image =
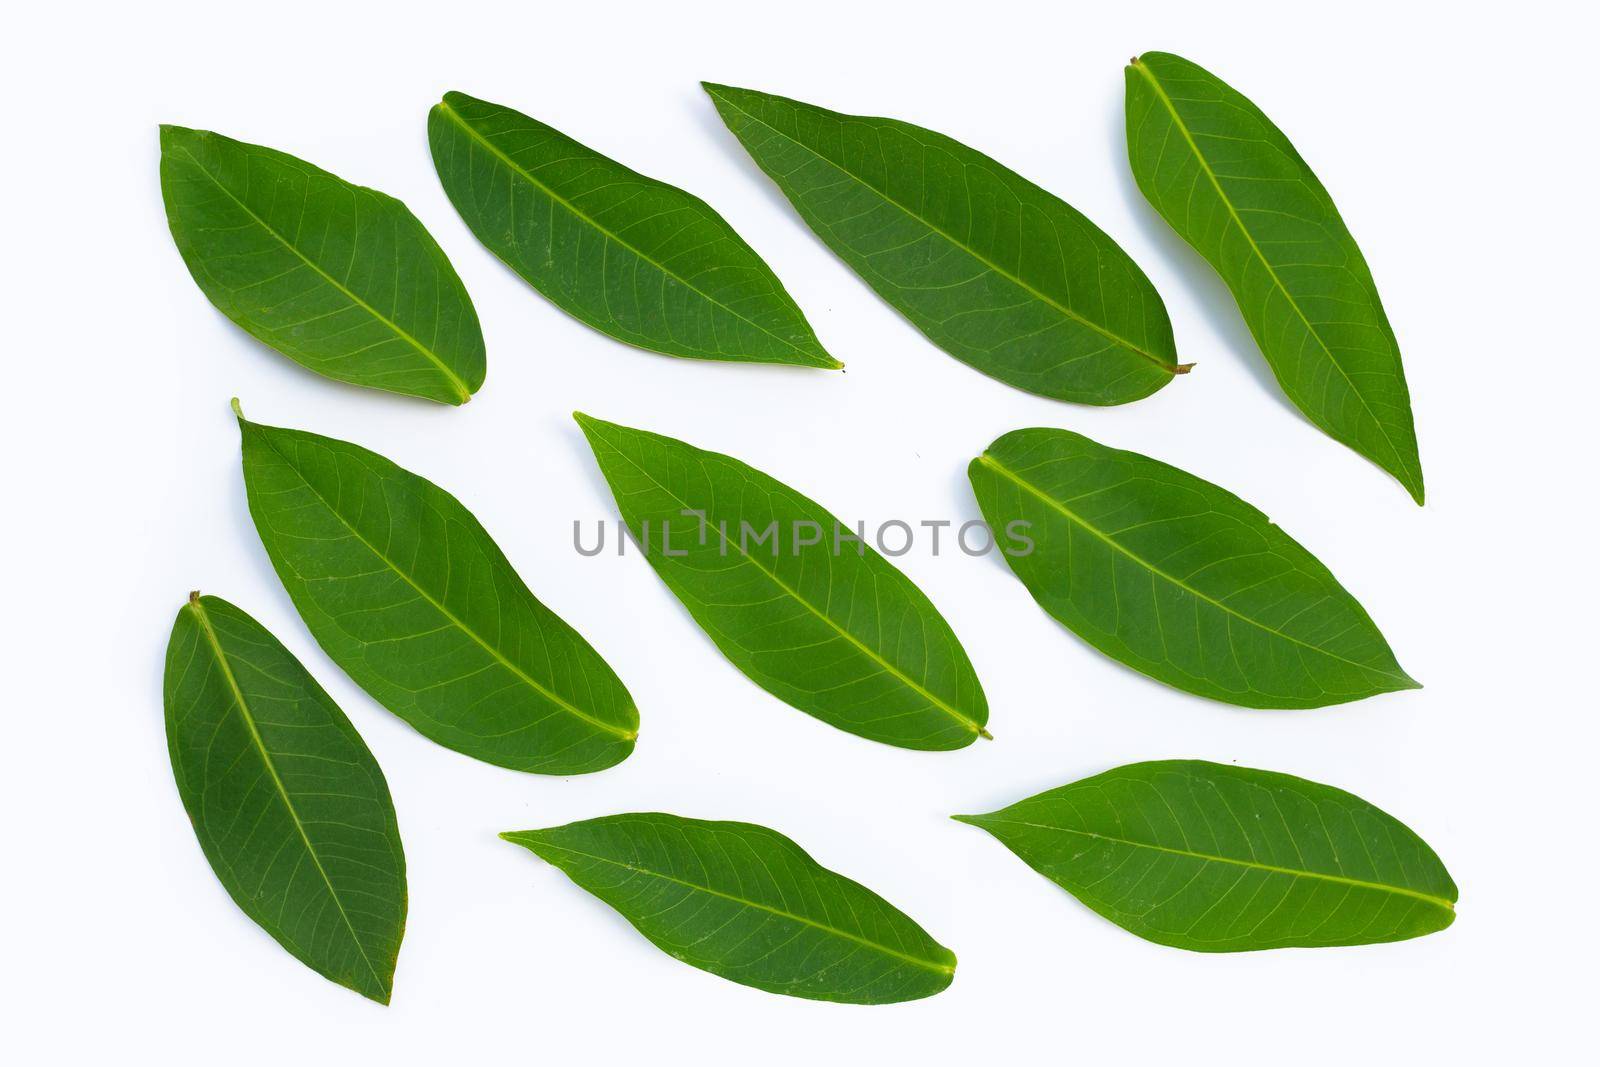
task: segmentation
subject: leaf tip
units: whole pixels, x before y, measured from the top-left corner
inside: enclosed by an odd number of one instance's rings
[[[724,84],[707,81],[701,81],[701,88],[718,103],[728,102],[732,106],[734,98],[742,94],[748,94],[752,91]]]
[[[201,595],[200,591],[196,589],[197,590],[191,590],[188,595],[188,604],[199,607],[199,605]]]
[[[229,399],[230,407],[237,419],[244,421],[241,404],[239,398],[235,396]]]
[[[1175,375],[1185,375],[1191,372],[1196,364],[1193,362],[1175,364],[1171,371]]]
[[[984,726],[981,725],[977,727],[977,736],[983,739],[992,741],[994,738],[991,732]]]
[[[603,428],[610,427],[616,428],[614,424],[580,411],[572,412],[574,419],[587,437],[592,437]]]

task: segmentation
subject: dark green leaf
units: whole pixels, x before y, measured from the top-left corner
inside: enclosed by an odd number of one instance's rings
[[[1152,52],[1137,58],[1127,69],[1126,123],[1130,162],[1138,186],[1160,214],[1215,268],[1232,291],[1257,342],[1286,394],[1315,425],[1394,475],[1421,505],[1424,487],[1408,392],[1398,347],[1365,260],[1323,186],[1286,137],[1254,104],[1210,73],[1178,56]]]
[[[1104,917],[1145,939],[1173,947],[1209,952],[1363,944],[1404,940],[1444,929],[1455,919],[1456,886],[1432,849],[1398,820],[1345,791],[1288,775],[1198,761],[1156,761],[1125,766],[1028,798],[992,814],[954,817],[988,831],[1032,867]]]
[[[452,91],[430,113],[428,127],[433,158],[444,189],[473,233],[497,256],[563,310],[600,331],[643,349],[689,358],[785,364],[834,369],[843,366],[822,348],[805,318],[774,273],[712,207],[690,193],[639,174],[526,115]]]
[[[207,860],[236,904],[293,955],[324,976],[381,1003],[388,1003],[407,910],[405,864],[393,806],[381,769],[344,714],[288,650],[255,620],[225,600],[193,594],[174,622],[167,652],[164,691],[167,738],[178,790]]]
[[[613,815],[549,829],[507,833],[501,836],[532,851],[620,913],[648,939],[674,958],[732,981],[771,992],[824,1001],[875,1004],[915,1000],[938,993],[950,985],[957,961],[953,953],[932,939],[917,923],[870,890],[818,864],[794,842],[770,829],[745,823],[694,820],[661,813]]]
[[[907,748],[935,750],[962,748],[985,733],[988,707],[972,665],[947,623],[919,589],[822,507],[783,484],[731,457],[701,450],[674,439],[577,415],[625,521],[657,572],[719,648],[743,672],[770,693],[829,724],[867,738]]]
[[[613,766],[633,750],[638,714],[621,681],[582,636],[535,599],[482,526],[454,497],[430,482],[357,445],[313,434],[255,424],[240,417],[244,474],[251,515],[274,567],[311,632],[331,658],[377,700],[435,742],[491,763],[540,774],[579,774]]]
[[[484,344],[471,299],[441,249],[404,204],[380,192],[352,184],[287,154],[204,131],[162,126],[161,184],[171,233],[196,283],[218,309],[256,338],[316,372],[338,380],[454,404],[463,404],[482,383],[485,372]]]
[[[1170,323],[1159,296],[1141,270],[1107,235],[1069,205],[993,160],[943,135],[896,120],[839,114],[797,101],[744,89],[705,85],[727,125],[825,243],[936,345],[984,373],[1029,392],[1057,399],[1108,406],[1151,395],[1179,372]]]
[[[1362,607],[1320,562],[1255,508],[1214,484],[1142,455],[1109,448],[1062,429],[1024,429],[1005,434],[969,465],[969,474],[982,511],[997,532],[1025,522],[1025,538],[1002,538],[1008,563],[1045,611],[1106,654],[1176,688],[1230,703],[1261,708],[1317,707],[1418,686],[1400,668],[1385,640]]]

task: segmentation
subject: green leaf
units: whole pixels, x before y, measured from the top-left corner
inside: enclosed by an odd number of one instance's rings
[[[686,191],[639,174],[530,117],[453,91],[431,110],[428,126],[432,154],[443,188],[472,232],[498,257],[564,311],[604,333],[645,350],[698,359],[785,364],[832,369],[843,366],[823,349],[802,313],[774,273],[712,207]]]
[[[161,126],[161,186],[172,236],[197,285],[221,312],[259,340],[314,371],[338,380],[452,404],[463,404],[482,384],[485,373],[484,343],[471,299],[442,250],[404,204],[382,193],[350,183],[290,155],[209,132]]]
[[[726,124],[821,239],[883,298],[947,353],[994,378],[1041,396],[1096,405],[1122,404],[1151,394],[1189,367],[1177,365],[1171,327],[1163,304],[1147,277],[1116,243],[1074,208],[990,158],[943,135],[895,120],[841,114],[782,97],[719,85],[704,85]]]
[[[1006,561],[1044,610],[1103,653],[1171,686],[1228,703],[1259,708],[1319,707],[1418,686],[1401,668],[1370,616],[1321,563],[1256,509],[1220,487],[1146,456],[1105,447],[1070,431],[1034,428],[1006,433],[968,466],[980,508],[992,528],[1022,535],[1001,538]]]
[[[920,999],[940,992],[951,983],[957,959],[910,918],[867,888],[818,864],[793,841],[770,829],[745,823],[694,820],[659,812],[607,816],[554,828],[501,834],[561,869],[572,881],[616,910],[655,945],[674,958],[740,984],[790,996],[845,1003],[880,1004]]]
[[[1408,390],[1398,347],[1366,262],[1325,189],[1283,133],[1249,100],[1205,70],[1177,56],[1154,52],[1138,57],[1127,69],[1126,125],[1130,162],[1138,187],[1170,225],[1215,268],[1232,291],[1250,329],[1286,394],[1315,425],[1394,475],[1421,505],[1425,495]]]
[[[1444,929],[1454,921],[1457,888],[1432,848],[1398,820],[1348,792],[1288,775],[1199,761],[1156,761],[1125,766],[1033,796],[991,814],[953,817],[986,830],[1033,868],[1107,919],[1145,939],[1174,947],[1209,953],[1402,941]]]
[[[633,701],[614,672],[582,637],[534,597],[472,513],[441,488],[362,447],[315,434],[254,424],[239,417],[249,509],[268,556],[306,624],[328,655],[380,703],[441,745],[496,765],[537,773],[571,775],[604,769],[625,759],[634,746],[639,720]]]
[[[702,450],[673,439],[579,415],[575,415],[613,492],[623,518],[655,570],[729,660],[762,688],[797,708],[843,730],[899,747],[928,750],[960,749],[986,733],[987,703],[972,665],[949,626],[922,592],[832,514],[791,488],[731,457]]]
[[[176,616],[167,651],[163,694],[168,744],[177,787],[207,861],[238,906],[299,960],[327,978],[387,1005],[407,911],[405,863],[392,801],[380,767],[343,712],[282,644],[250,616],[226,601],[194,593]]]

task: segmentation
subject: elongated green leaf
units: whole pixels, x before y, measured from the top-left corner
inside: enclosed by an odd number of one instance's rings
[[[1032,867],[1107,919],[1149,941],[1196,951],[1214,952],[1362,944],[1403,940],[1442,930],[1454,921],[1457,888],[1434,851],[1405,825],[1365,801],[1339,789],[1283,774],[1198,761],[1158,761],[1128,765],[1033,796],[991,814],[954,817],[988,831]]]
[[[178,613],[168,645],[164,685],[165,718],[170,755],[179,793],[207,860],[236,904],[298,959],[327,978],[387,1005],[407,911],[405,864],[394,810],[383,773],[342,711],[283,645],[250,616],[224,600],[195,593]]]
[[[331,658],[377,700],[435,742],[490,763],[540,774],[578,774],[610,767],[631,753],[639,722],[634,703],[616,675],[587,641],[533,596],[483,527],[455,498],[432,483],[359,446],[315,434],[254,424],[240,417],[244,474],[251,515],[274,567],[311,632]]]
[[[576,414],[623,517],[659,575],[726,656],[762,688],[795,707],[850,733],[909,749],[944,750],[964,747],[986,732],[987,704],[972,665],[948,624],[915,585],[818,504],[738,460],[665,437]]]
[[[839,114],[791,99],[709,83],[705,86],[723,120],[821,239],[882,297],[941,348],[982,372],[1031,393],[1100,406],[1129,402],[1154,393],[1179,372],[1171,328],[1163,303],[1145,275],[1114,241],[1069,205],[986,156],[940,134],[896,120]]]
[[[790,839],[770,829],[746,823],[694,820],[658,812],[608,816],[549,829],[504,833],[502,838],[530,849],[622,915],[649,940],[674,958],[732,981],[771,992],[824,1001],[877,1004],[921,999],[944,990],[952,981],[957,959],[910,918],[867,888],[820,865]]]
[[[559,307],[596,329],[639,348],[689,358],[783,364],[834,369],[843,366],[823,349],[802,313],[773,272],[712,207],[686,191],[639,174],[530,117],[453,91],[431,110],[428,126],[432,156],[445,191],[473,233],[498,257]]]
[[[1220,487],[1144,455],[1108,448],[1067,430],[1025,429],[1005,434],[969,465],[969,475],[982,511],[996,531],[1021,521],[1024,534],[1006,544],[1006,561],[1045,611],[1109,656],[1176,688],[1230,703],[1257,708],[1312,708],[1418,686],[1399,666],[1386,641],[1361,606],[1319,561],[1253,507]]]
[[[290,155],[209,132],[164,125],[161,129],[161,183],[171,233],[196,283],[219,310],[255,337],[312,370],[338,380],[454,404],[467,401],[485,376],[484,344],[471,299],[441,249],[403,203],[377,191],[352,184]]]
[[[1232,291],[1257,342],[1286,394],[1315,425],[1394,475],[1421,505],[1424,487],[1408,391],[1398,346],[1365,260],[1323,186],[1286,137],[1254,104],[1210,73],[1180,57],[1152,51],[1127,67],[1126,124],[1131,167],[1140,190],[1175,230],[1212,264]]]

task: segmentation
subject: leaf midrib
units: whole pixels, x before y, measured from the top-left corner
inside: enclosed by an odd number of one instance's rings
[[[340,917],[365,965],[381,990],[387,995],[388,985],[373,964],[310,838],[260,733],[245,697],[203,605],[198,597],[193,597],[187,606],[196,618],[225,680],[240,717],[295,828],[318,874],[334,902]]]
[[[446,100],[435,106],[486,150],[572,215],[610,240],[725,312],[788,347],[794,354],[825,368],[836,369],[844,365],[830,356],[807,352],[785,337],[743,315],[618,235],[541,181],[468,123]]]
[[[1267,272],[1270,279],[1344,380],[1384,439],[1396,461],[1410,476],[1417,476],[1389,435],[1387,427],[1372,409],[1364,394],[1357,386],[1282,280],[1244,222],[1223,188],[1218,177],[1179,114],[1174,103],[1147,64],[1135,60],[1132,65],[1152,87],[1214,189],[1236,227],[1244,237],[1249,248]]]
[[[528,835],[530,839],[538,840],[540,846],[611,865],[635,873],[658,879],[803,925],[860,945],[915,966],[947,976],[954,974],[954,966],[943,964],[913,956],[864,937],[782,909],[682,879],[651,869],[641,867],[608,857],[578,850]],[[509,840],[518,841],[518,836],[512,835]]]
[[[1444,898],[1405,887],[1316,871],[1286,867],[1143,842],[1074,828],[994,816],[956,816],[959,820],[983,827],[989,824],[1002,824],[1070,834],[1099,840],[1108,843],[1271,873],[1327,882],[1414,898],[1453,913],[1454,903]]]
[[[905,674],[824,612],[814,606],[775,574],[759,564],[741,545],[735,545],[718,526],[718,532],[724,544],[734,548],[749,564],[766,577],[783,592],[825,622],[855,647],[880,666],[883,670],[979,736],[987,738],[991,736],[987,730],[973,719],[959,711]],[[684,508],[688,508],[689,504],[632,458],[613,445],[612,452],[630,463],[656,486]]]
[[[979,462],[1037,498],[1092,535],[1154,575],[1231,616],[1274,636],[1327,657],[1385,678],[1414,686],[1415,682],[1402,672],[1391,672],[1352,660],[1293,636],[1246,615],[1197,589],[1146,560],[1072,511],[1065,505],[1025,479],[986,452],[979,456]]]
[[[626,730],[594,717],[571,704],[538,682],[470,627],[425,589],[409,574],[361,534],[305,476],[290,458],[278,448],[269,435],[263,434],[269,446],[297,476],[301,482],[346,529],[381,562],[410,586],[419,596],[436,610],[452,625],[469,637],[538,694],[562,710],[587,723],[624,741],[634,741],[638,735],[636,730]]]
[[[185,146],[179,146],[179,150],[222,192],[227,196],[263,230],[274,238],[329,284],[415,349],[435,366],[451,385],[457,389],[463,403],[471,399],[471,392],[461,378],[453,372],[443,360],[425,346],[415,337],[324,270],[250,208],[246,203],[220,182],[198,158]]]
[[[1005,269],[937,225],[864,180],[838,163],[743,108],[708,86],[707,92],[748,118],[822,161],[947,241],[965,252],[995,274],[1011,282],[1071,320],[1098,333],[1113,343],[1149,361],[1170,374],[1179,374],[1176,363],[1170,363],[1089,319],[1035,287],[1019,276]]]

